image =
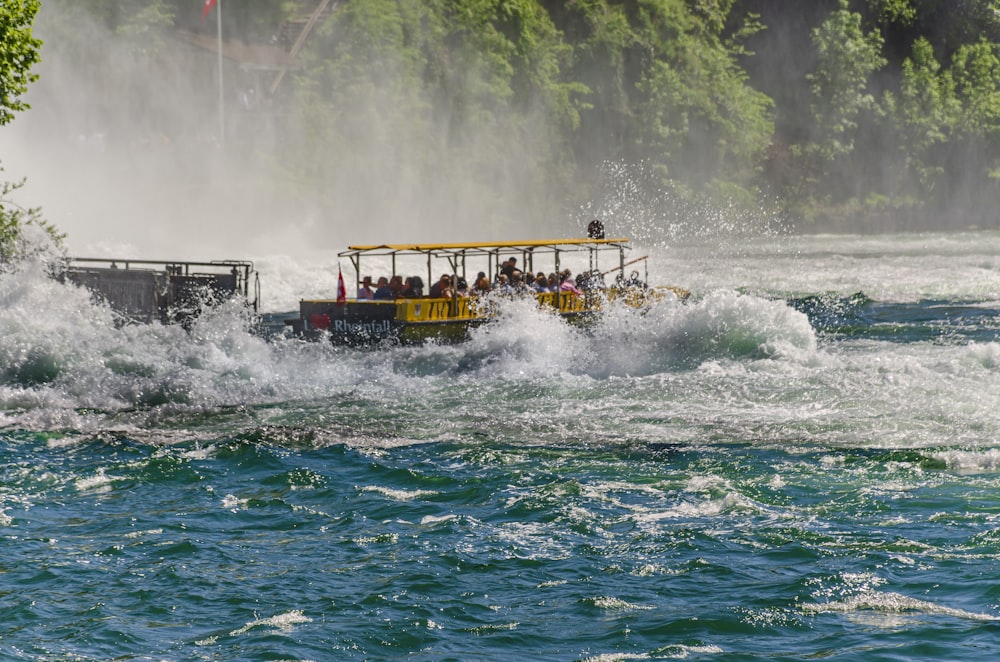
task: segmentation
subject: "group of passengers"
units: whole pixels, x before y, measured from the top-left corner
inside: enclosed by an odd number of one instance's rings
[[[357,293],[357,300],[392,300],[400,298],[418,298],[423,296],[423,280],[418,276],[403,278],[397,275],[390,278],[380,277],[373,289],[372,276],[365,276]]]
[[[443,274],[429,289],[427,295],[431,298],[443,298],[481,296],[494,292],[505,295],[533,294],[559,292],[582,295],[585,290],[603,286],[603,280],[599,274],[581,274],[574,279],[571,270],[565,268],[559,274],[518,270],[516,257],[512,257],[501,264],[500,269],[492,282],[485,272],[478,272],[471,288],[465,278],[459,276],[453,285],[451,274]],[[397,275],[390,278],[380,277],[373,287],[372,276],[365,276],[357,293],[357,300],[392,300],[402,298],[418,298],[423,296],[424,283],[420,276],[403,278]]]

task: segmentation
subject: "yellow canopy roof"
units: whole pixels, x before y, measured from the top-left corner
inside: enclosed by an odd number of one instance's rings
[[[628,242],[629,238],[594,239],[588,238],[570,239],[532,240],[509,242],[483,243],[479,242],[461,243],[357,245],[349,246],[347,251],[340,252],[339,257],[369,253],[386,255],[393,253],[422,253],[426,254],[445,253],[462,253],[485,254],[506,250],[531,251],[542,249],[566,251],[596,249],[605,245],[619,248]]]

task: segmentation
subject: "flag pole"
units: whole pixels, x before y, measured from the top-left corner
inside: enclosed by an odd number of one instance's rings
[[[222,0],[216,0],[217,22],[218,71],[219,87],[219,123],[220,133],[219,140],[220,148],[224,150],[225,144],[225,124],[223,70],[223,52],[222,29]]]

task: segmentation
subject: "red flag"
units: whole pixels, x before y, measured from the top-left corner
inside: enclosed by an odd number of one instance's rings
[[[215,5],[217,0],[204,0],[202,12],[202,17],[204,21],[211,10]]]
[[[346,290],[344,281],[341,270],[338,265],[338,278],[337,301],[338,304],[342,304],[346,302]]]

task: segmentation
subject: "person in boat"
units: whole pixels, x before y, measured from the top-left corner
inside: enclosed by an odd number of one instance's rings
[[[628,288],[639,289],[646,289],[646,283],[641,279],[638,271],[632,271],[629,277],[626,279],[623,272],[619,274],[616,280],[616,286],[622,289]]]
[[[513,273],[517,268],[516,264],[517,262],[517,258],[513,256],[508,259],[508,260],[501,264],[500,271],[499,273],[506,275],[509,281]]]
[[[364,276],[362,283],[362,287],[359,288],[357,292],[357,300],[373,300],[375,292],[372,288],[372,276]]]
[[[492,288],[488,277],[481,271],[475,284],[475,294],[481,296],[489,294]]]
[[[457,296],[462,297],[466,297],[470,296],[470,290],[467,282],[465,278],[459,277],[457,283],[457,287],[456,292]]]
[[[402,297],[405,286],[401,276],[394,275],[390,278],[388,286],[393,299],[400,298]]]
[[[507,274],[500,273],[497,277],[496,283],[492,289],[500,294],[505,295],[513,294],[513,288],[512,290]]]
[[[539,272],[535,277],[534,281],[532,284],[533,289],[538,293],[547,293],[551,291],[548,285],[548,280],[546,276],[543,272]]]
[[[389,280],[385,277],[380,277],[378,281],[376,289],[373,296],[373,300],[390,300],[394,298],[391,290],[389,286]]]
[[[442,274],[437,282],[433,284],[430,288],[428,295],[431,298],[450,298],[453,296],[453,292],[451,284],[451,276],[447,274]]]
[[[559,291],[562,293],[572,293],[578,295],[582,295],[583,293],[581,289],[574,283],[571,271],[568,268],[561,273],[561,282],[559,286]]]
[[[548,274],[547,280],[547,284],[550,292],[558,292],[559,288],[560,282],[556,274],[553,272]]]
[[[406,298],[418,298],[422,296],[422,288],[417,286],[416,279],[418,277],[407,277],[404,282],[404,288],[401,297]]]
[[[522,272],[518,270],[514,270],[510,277],[510,282],[509,286],[511,293],[521,295],[531,292],[528,286],[524,281]]]
[[[583,272],[576,277],[576,286],[583,291],[599,289],[606,289],[606,285],[604,281],[603,276],[599,271],[592,271],[588,272]]]

